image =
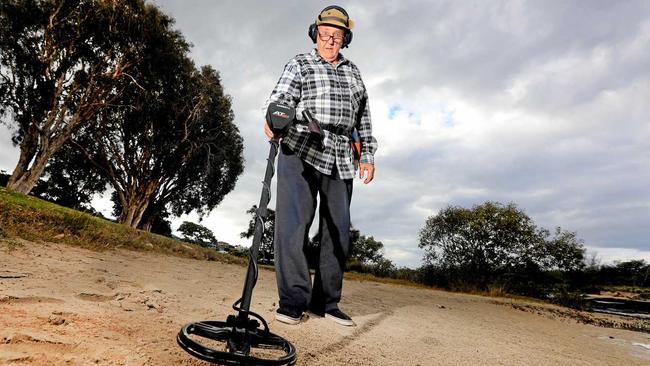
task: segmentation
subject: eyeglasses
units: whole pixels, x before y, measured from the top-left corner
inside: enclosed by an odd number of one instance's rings
[[[318,35],[321,40],[325,42],[329,42],[332,38],[333,39],[335,43],[342,43],[344,37],[339,35],[330,35],[319,32],[318,31]]]

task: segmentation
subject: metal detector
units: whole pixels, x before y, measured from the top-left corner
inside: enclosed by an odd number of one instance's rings
[[[257,259],[264,229],[264,220],[267,215],[267,206],[270,200],[270,186],[274,171],[274,164],[279,146],[279,138],[284,136],[295,119],[295,109],[278,103],[270,103],[267,112],[266,120],[275,137],[270,141],[270,149],[260,202],[256,213],[254,237],[250,252],[248,268],[242,297],[233,304],[233,308],[238,314],[228,316],[226,321],[207,321],[195,322],[184,325],[177,336],[177,342],[182,348],[193,356],[212,363],[227,365],[293,365],[296,360],[296,349],[289,341],[269,331],[268,324],[260,315],[250,311],[252,292],[258,277]],[[319,124],[307,111],[303,111],[303,115],[310,125],[310,132],[322,135]],[[210,347],[218,343],[219,349]]]

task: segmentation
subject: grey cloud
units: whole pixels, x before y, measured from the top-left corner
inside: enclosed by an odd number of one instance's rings
[[[611,248],[648,249],[650,213],[649,128],[650,64],[650,3],[643,1],[502,1],[480,2],[437,1],[351,1],[344,4],[357,24],[352,45],[342,52],[358,65],[369,88],[371,107],[378,102],[402,107],[424,125],[441,122],[422,119],[423,114],[452,102],[444,96],[449,95],[476,110],[481,121],[455,120],[450,129],[490,123],[498,113],[514,113],[520,120],[504,122],[502,127],[470,129],[465,136],[450,137],[443,134],[433,134],[427,144],[415,149],[407,144],[399,154],[382,154],[390,135],[380,136],[376,180],[366,187],[356,180],[353,202],[353,223],[363,232],[387,243],[387,253],[406,252],[404,257],[394,258],[399,265],[418,266],[422,253],[417,247],[417,234],[427,217],[448,204],[468,206],[488,200],[515,202],[545,228],[561,227],[578,232],[588,245],[611,255]],[[232,96],[235,119],[245,141],[246,170],[233,191],[216,210],[227,213],[244,225],[249,221],[244,211],[258,199],[268,145],[262,131],[261,107],[274,85],[285,63],[293,56],[313,47],[306,36],[307,26],[325,4],[320,2],[206,1],[156,1],[177,20],[177,26],[194,46],[192,54],[197,64],[210,64],[220,71],[226,92]],[[8,145],[3,136],[0,149],[3,164]],[[373,109],[376,123],[386,119]]]

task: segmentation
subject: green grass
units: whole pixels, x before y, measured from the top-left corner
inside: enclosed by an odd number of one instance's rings
[[[72,245],[94,250],[107,250],[121,248],[132,250],[154,252],[190,258],[242,264],[246,264],[247,259],[219,253],[214,250],[163,236],[135,229],[78,211],[57,205],[34,197],[8,191],[4,188],[0,188],[0,239],[7,243],[12,242],[18,238],[34,242],[43,241]]]

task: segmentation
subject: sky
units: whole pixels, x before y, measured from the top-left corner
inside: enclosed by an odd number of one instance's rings
[[[385,243],[385,256],[399,266],[419,267],[424,253],[418,246],[418,234],[427,218],[448,205],[468,207],[488,201],[517,204],[541,227],[552,229],[558,226],[577,233],[590,253],[606,264],[615,260],[650,259],[650,52],[650,2],[646,1],[447,1],[341,1],[356,24],[352,44],[341,52],[358,66],[368,91],[374,132],[380,146],[375,156],[376,179],[367,186],[356,178],[351,211],[353,225],[363,233]],[[244,140],[245,169],[232,193],[200,223],[213,231],[218,239],[237,245],[250,246],[250,241],[239,237],[251,218],[244,212],[258,202],[269,147],[263,132],[262,106],[275,85],[285,64],[296,54],[310,51],[314,47],[307,35],[308,26],[330,1],[238,1],[158,0],[154,2],[176,19],[176,26],[193,45],[191,55],[197,65],[211,64],[221,75],[225,90],[232,97],[235,120]],[[0,126],[0,170],[11,171],[18,158],[18,150],[11,145],[9,130]],[[106,214],[111,213],[106,196],[96,198],[92,203]],[[193,213],[173,220],[174,230],[185,220],[199,221]]]

